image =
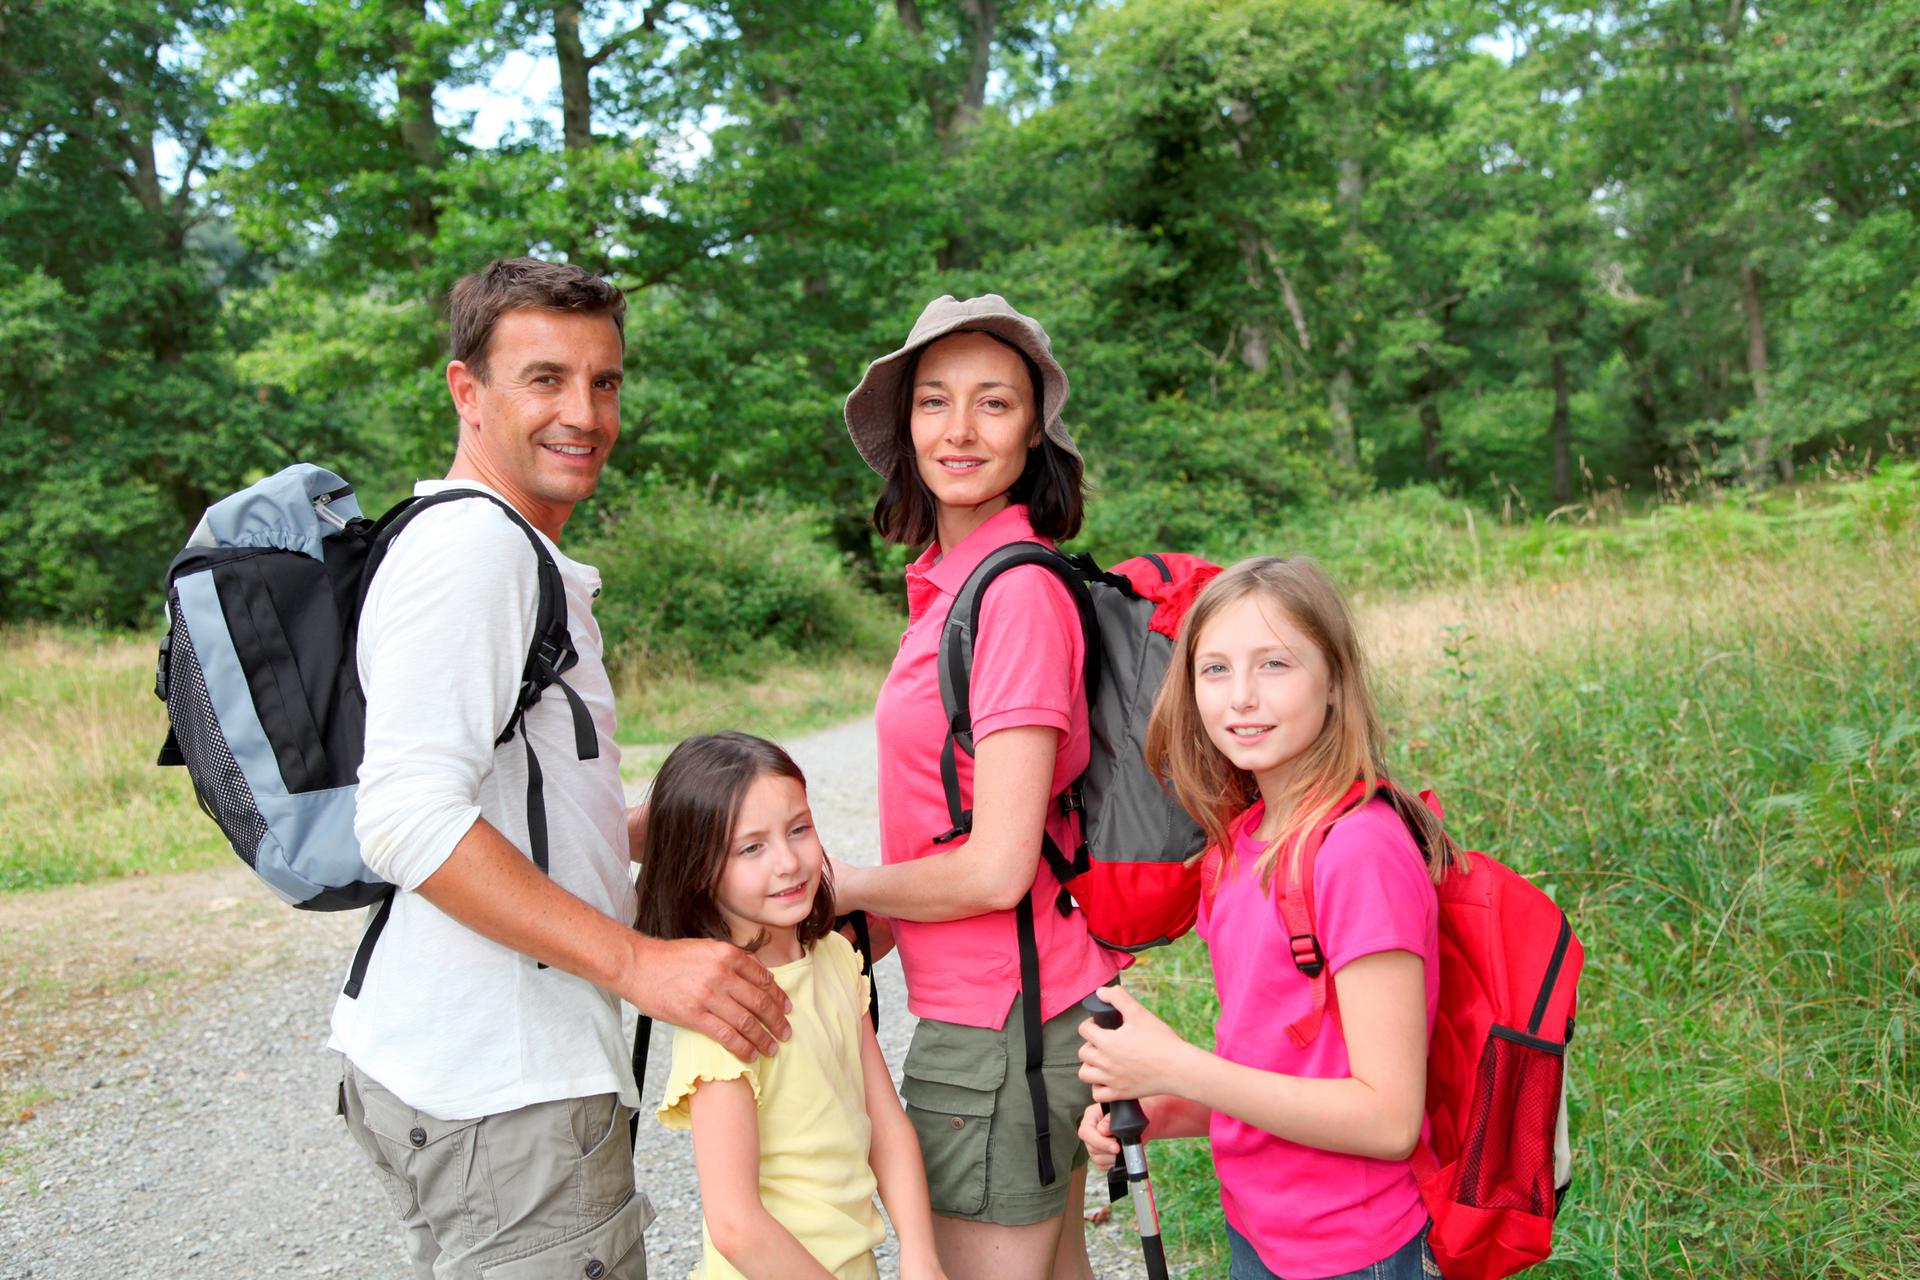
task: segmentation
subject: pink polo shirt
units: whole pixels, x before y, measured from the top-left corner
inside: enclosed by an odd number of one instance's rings
[[[938,641],[959,588],[988,552],[1016,540],[1053,544],[1033,533],[1025,505],[1013,504],[990,518],[941,559],[936,543],[906,569],[909,624],[875,707],[879,754],[879,812],[883,863],[890,865],[965,846],[965,838],[945,846],[933,842],[951,826],[939,763],[947,732],[937,673]],[[1002,728],[1043,725],[1061,733],[1050,791],[1056,795],[1086,769],[1090,736],[1084,692],[1084,640],[1076,608],[1066,587],[1042,566],[1020,566],[995,579],[983,601],[971,676],[971,704],[976,744]],[[942,922],[893,922],[906,980],[909,1009],[918,1016],[968,1026],[999,1028],[1021,986],[1014,910]],[[1040,961],[1042,1018],[1050,1018],[1110,980],[1122,961],[1092,940],[1079,910],[1063,918],[1053,906],[1060,884],[1042,859],[1034,885],[1036,938]],[[1078,821],[1050,806],[1046,829],[1063,852],[1071,853],[1079,840]],[[972,807],[973,760],[957,751],[959,785],[964,807]]]
[[[1408,1163],[1335,1153],[1297,1144],[1216,1111],[1209,1128],[1226,1219],[1254,1248],[1270,1270],[1287,1277],[1325,1277],[1360,1270],[1412,1239],[1428,1218]],[[1228,1060],[1298,1077],[1343,1078],[1350,1075],[1347,1049],[1329,988],[1329,1013],[1314,1041],[1296,1049],[1284,1028],[1310,1008],[1310,983],[1294,966],[1278,905],[1252,873],[1263,846],[1248,835],[1261,821],[1263,806],[1257,803],[1234,828],[1236,855],[1231,873],[1223,874],[1212,903],[1202,903],[1197,929],[1208,944],[1219,1000],[1215,1052]],[[1377,798],[1333,825],[1316,859],[1314,880],[1317,931],[1332,974],[1360,956],[1391,950],[1411,951],[1424,961],[1428,1036],[1432,1033],[1438,998],[1438,897],[1413,839],[1388,802]]]

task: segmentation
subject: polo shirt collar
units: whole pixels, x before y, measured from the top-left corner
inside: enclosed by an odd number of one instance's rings
[[[934,559],[938,554],[937,542],[924,553],[914,567],[920,569],[926,580],[948,595],[956,595],[970,574],[990,552],[1009,543],[1023,540],[1036,541],[1052,547],[1052,541],[1035,535],[1030,521],[1028,507],[1023,503],[1011,503],[979,526],[942,558]]]

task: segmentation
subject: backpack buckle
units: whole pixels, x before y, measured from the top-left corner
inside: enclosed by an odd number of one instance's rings
[[[1059,813],[1064,817],[1069,817],[1076,813],[1084,813],[1086,808],[1084,796],[1079,785],[1072,785],[1058,796]]]
[[[173,635],[171,627],[160,641],[155,671],[154,690],[156,698],[163,702],[167,702],[170,688],[170,656],[172,647]]]
[[[577,654],[570,643],[564,644],[551,636],[542,636],[535,649],[535,656],[545,675],[557,676],[568,670],[577,659]]]
[[[1325,957],[1317,938],[1312,932],[1291,935],[1289,940],[1293,961],[1299,971],[1310,979],[1319,976],[1325,965]]]

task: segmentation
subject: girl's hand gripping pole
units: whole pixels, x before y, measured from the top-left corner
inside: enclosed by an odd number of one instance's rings
[[[1155,1198],[1144,1152],[1144,1134],[1147,1124],[1145,1113],[1137,1100],[1121,1099],[1107,1104],[1109,1128],[1121,1145],[1125,1184],[1133,1209],[1149,1280],[1168,1280],[1168,1271],[1161,1238]],[[1120,1011],[1095,994],[1086,997],[1081,1003],[1099,1027],[1110,1030],[1119,1028],[1123,1021]],[[1110,1192],[1119,1183],[1121,1166],[1117,1163],[1110,1176]]]

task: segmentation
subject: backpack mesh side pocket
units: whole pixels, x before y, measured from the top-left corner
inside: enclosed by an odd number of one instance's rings
[[[259,811],[251,788],[236,762],[210,700],[201,667],[193,647],[190,631],[182,620],[178,591],[170,592],[171,635],[168,660],[166,704],[175,739],[192,780],[198,802],[225,834],[235,851],[250,867],[255,865],[259,845],[266,834],[266,824]]]
[[[1460,1204],[1491,1210],[1507,1209],[1551,1217],[1557,1207],[1553,1175],[1555,1126],[1561,1097],[1564,1066],[1561,1045],[1495,1025],[1483,1044],[1464,1140],[1458,1158],[1453,1198]]]

